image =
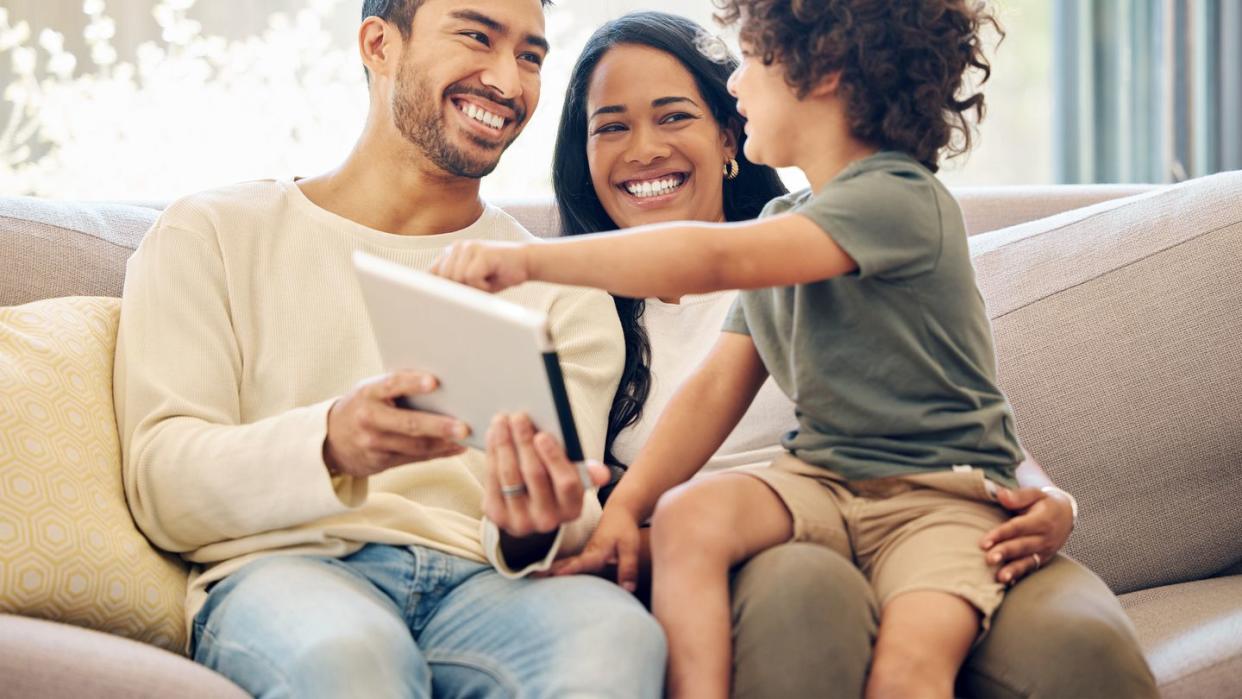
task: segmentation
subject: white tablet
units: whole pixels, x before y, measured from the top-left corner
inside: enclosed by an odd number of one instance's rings
[[[362,252],[354,252],[353,259],[385,370],[417,370],[436,376],[440,387],[431,394],[406,397],[402,407],[452,416],[466,423],[472,431],[465,444],[485,451],[485,432],[497,413],[527,412],[537,429],[558,438],[570,459],[578,464],[586,487],[591,487],[556,351],[552,343],[546,315],[490,294]]]

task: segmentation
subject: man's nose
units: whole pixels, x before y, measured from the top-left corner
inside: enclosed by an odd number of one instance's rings
[[[520,71],[515,57],[498,55],[493,58],[480,77],[482,83],[493,90],[501,97],[512,100],[521,96],[523,91],[521,81]]]

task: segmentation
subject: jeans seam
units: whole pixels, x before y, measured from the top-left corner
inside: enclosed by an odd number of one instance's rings
[[[425,653],[424,657],[429,666],[436,665],[455,665],[477,670],[489,676],[505,689],[506,693],[510,696],[519,696],[519,684],[506,672],[502,666],[492,661],[488,657],[469,653],[441,651]]]
[[[209,637],[212,646],[255,658],[265,666],[267,670],[277,677],[285,688],[289,688],[293,686],[287,674],[282,670],[280,666],[258,649],[249,648],[234,642],[222,640],[204,623],[201,632],[200,644]],[[198,664],[206,666],[205,663]]]

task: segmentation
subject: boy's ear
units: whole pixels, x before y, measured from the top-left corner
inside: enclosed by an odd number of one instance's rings
[[[819,98],[828,97],[834,95],[840,87],[841,71],[837,70],[830,73],[826,76],[814,87],[809,91],[808,96]]]

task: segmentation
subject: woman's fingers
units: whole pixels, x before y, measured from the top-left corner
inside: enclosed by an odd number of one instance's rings
[[[998,525],[984,535],[980,541],[980,547],[986,551],[1002,543],[1019,537],[1037,535],[1042,532],[1038,520],[1028,515],[1020,515],[1011,518]]]
[[[1015,489],[1003,488],[998,491],[997,498],[1000,504],[1010,511],[1019,512],[1025,510],[1046,496],[1044,492],[1037,488],[1028,487]]]

